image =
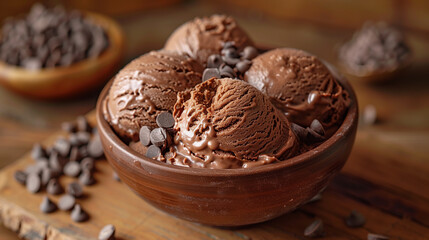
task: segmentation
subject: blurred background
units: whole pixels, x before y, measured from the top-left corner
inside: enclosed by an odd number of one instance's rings
[[[125,35],[125,50],[117,69],[119,69],[131,60],[148,51],[161,48],[171,32],[181,24],[195,17],[221,13],[232,14],[258,45],[273,47],[283,46],[303,49],[337,65],[337,53],[339,46],[351,37],[366,21],[385,21],[392,24],[403,32],[414,54],[412,65],[404,72],[394,77],[391,81],[380,84],[370,84],[351,78],[351,82],[357,93],[361,110],[368,105],[376,106],[379,131],[395,132],[399,131],[406,132],[412,141],[419,142],[419,146],[424,146],[429,140],[429,0],[385,0],[373,1],[315,0],[311,1],[293,0],[214,0],[202,1],[160,0],[156,1],[146,0],[55,0],[49,1],[15,0],[0,2],[0,17],[1,23],[11,17],[21,16],[29,12],[34,3],[41,3],[49,7],[61,5],[69,9],[77,9],[95,12],[109,16],[118,22]],[[23,97],[0,87],[0,168],[19,158],[29,151],[35,142],[40,142],[59,129],[62,122],[74,120],[77,116],[85,114],[94,109],[101,87],[89,93],[65,100],[36,100]],[[0,227],[0,240],[17,239],[15,235]],[[113,75],[105,79],[106,83]]]

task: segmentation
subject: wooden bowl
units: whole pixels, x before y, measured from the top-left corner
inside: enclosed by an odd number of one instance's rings
[[[237,226],[257,223],[269,220],[293,210],[305,203],[326,187],[331,179],[338,173],[345,163],[350,153],[355,137],[358,119],[357,101],[353,89],[345,79],[340,79],[341,84],[350,92],[351,104],[344,121],[335,134],[319,146],[303,154],[281,162],[248,169],[205,169],[191,168],[169,165],[140,155],[121,141],[104,118],[102,111],[111,83],[104,88],[98,100],[96,114],[98,127],[107,160],[125,184],[146,201],[155,207],[178,218],[209,225],[220,226]]]
[[[59,67],[46,69],[42,69],[34,71],[0,62],[0,83],[7,88],[13,91],[28,97],[43,99],[51,99],[64,98],[79,94],[90,90],[104,83],[117,70],[118,64],[122,57],[124,49],[124,35],[118,24],[110,18],[98,14],[86,12],[85,16],[104,28],[109,38],[109,46],[101,55],[96,58],[86,59],[78,62],[66,67]]]

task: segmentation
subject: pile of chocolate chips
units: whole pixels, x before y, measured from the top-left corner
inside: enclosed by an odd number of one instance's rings
[[[172,134],[172,129],[174,126],[175,122],[174,118],[172,114],[168,112],[161,112],[156,118],[156,122],[159,128],[151,129],[150,127],[146,126],[141,127],[139,134],[140,141],[142,145],[147,147],[146,157],[151,158],[156,158],[161,155],[162,151],[166,150],[169,145],[171,145],[173,133]]]
[[[58,209],[71,212],[70,216],[73,221],[80,222],[88,220],[89,216],[75,200],[79,198],[83,198],[84,194],[82,185],[91,185],[95,183],[93,175],[95,168],[95,160],[103,157],[103,150],[97,129],[90,126],[85,117],[82,116],[77,118],[76,122],[70,123],[63,123],[62,128],[69,133],[68,138],[62,137],[58,137],[53,145],[45,148],[40,144],[35,144],[32,151],[31,155],[35,162],[24,170],[17,171],[14,175],[15,179],[21,184],[26,186],[27,190],[32,193],[36,193],[45,189],[48,194],[55,195],[66,194],[59,199],[58,206],[46,195],[40,206],[40,210],[45,213],[51,213]],[[65,188],[60,184],[59,178],[63,175],[79,179],[67,185]]]
[[[220,55],[218,54],[211,55],[207,60],[207,67],[203,73],[202,81],[205,81],[213,77],[218,78],[224,77],[231,78],[236,78],[243,79],[244,74],[250,67],[252,63],[251,60],[258,55],[258,50],[252,46],[248,46],[244,48],[242,52],[239,52],[234,42],[227,42],[223,44],[223,48]]]
[[[51,68],[61,66],[68,66],[84,59],[97,57],[109,46],[109,40],[104,29],[83,16],[83,14],[77,11],[66,12],[62,7],[56,7],[52,9],[48,9],[40,4],[35,4],[28,15],[24,18],[8,20],[3,26],[1,35],[0,46],[0,60],[12,65],[23,67],[27,69],[35,70],[43,68]]]

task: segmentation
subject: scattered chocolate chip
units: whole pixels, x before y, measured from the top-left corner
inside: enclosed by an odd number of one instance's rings
[[[69,135],[69,141],[72,147],[73,146],[80,146],[81,144],[80,140],[79,139],[77,134],[76,134],[73,133]]]
[[[61,124],[61,128],[65,131],[69,133],[73,133],[76,132],[77,128],[75,124],[71,122],[64,122]]]
[[[89,219],[89,215],[85,212],[79,204],[76,204],[73,209],[71,213],[71,219],[75,222],[83,222]]]
[[[376,123],[377,119],[377,112],[375,106],[371,105],[368,105],[363,109],[362,120],[365,125],[371,125]]]
[[[68,156],[70,152],[71,146],[69,142],[69,141],[64,138],[61,137],[57,139],[54,144],[54,148],[62,157],[66,157]]]
[[[236,48],[234,47],[229,47],[225,48],[221,50],[221,54],[226,58],[235,59],[239,58],[239,55]],[[223,60],[226,62],[224,58]]]
[[[78,116],[80,117],[77,117],[76,122],[77,126],[77,130],[81,132],[90,132],[91,130],[91,128],[86,118],[87,117],[82,116]]]
[[[49,168],[44,168],[42,171],[41,178],[41,182],[42,186],[46,186],[51,179],[57,176],[57,173],[53,170]]]
[[[224,42],[222,46],[223,49],[233,48],[236,49],[235,42],[231,41],[227,41],[229,42]]]
[[[105,226],[100,230],[98,237],[99,240],[115,240],[115,232],[116,230],[114,226],[110,224]]]
[[[55,171],[61,173],[65,164],[67,163],[67,159],[64,158],[59,155],[58,152],[54,151],[53,151],[50,156],[49,161],[49,167]]]
[[[26,181],[26,187],[28,191],[32,193],[36,193],[40,191],[41,189],[41,183],[40,176],[36,174],[32,173],[31,173],[27,176]]]
[[[231,66],[235,66],[240,60],[239,58],[235,58],[228,56],[223,56],[222,59],[225,63]]]
[[[361,227],[365,224],[366,220],[364,216],[362,214],[355,210],[353,210],[350,214],[345,220],[346,225],[349,227],[354,228]]]
[[[162,112],[156,117],[156,121],[157,125],[161,128],[171,128],[174,126],[175,122],[175,120],[173,116],[170,112]]]
[[[258,54],[258,50],[254,47],[250,46],[246,46],[248,47],[245,47],[242,53],[242,56],[244,59],[251,60],[257,56]]]
[[[316,132],[310,128],[308,126],[306,129],[307,133],[307,137],[306,139],[308,143],[314,143],[324,141],[325,139],[324,137],[320,135]]]
[[[151,131],[150,136],[151,143],[156,146],[160,147],[164,145],[166,143],[167,139],[167,133],[165,129],[163,128],[155,128],[155,129]]]
[[[389,238],[389,237],[382,235],[372,233],[368,233],[367,238],[367,240],[388,240]]]
[[[150,158],[154,158],[158,157],[161,153],[161,149],[155,145],[150,145],[147,150],[146,155],[146,157]]]
[[[57,210],[57,208],[56,204],[49,199],[48,196],[45,196],[43,199],[41,204],[40,205],[40,211],[44,213],[51,213]]]
[[[71,161],[80,161],[81,159],[81,157],[80,152],[78,147],[75,146],[71,148],[69,159]]]
[[[321,237],[325,236],[324,226],[322,220],[318,219],[317,219],[304,229],[304,236],[314,238]]]
[[[202,82],[203,80],[203,82],[212,78],[220,78],[221,76],[219,70],[216,68],[206,68],[203,73]]]
[[[80,174],[81,170],[81,166],[80,166],[79,162],[74,161],[70,161],[64,166],[63,171],[66,176],[75,177],[76,177]]]
[[[90,142],[91,137],[90,133],[86,132],[78,132],[77,131],[76,136],[80,145],[84,145],[88,144],[89,140]]]
[[[149,127],[145,126],[142,126],[139,133],[140,142],[145,146],[149,146],[151,144],[150,140],[150,136],[151,130]]]
[[[113,172],[113,179],[119,182],[121,182],[121,180],[116,172]]]
[[[222,58],[221,56],[217,54],[214,54],[210,56],[209,57],[207,61],[207,68],[218,68],[223,62]]]
[[[96,182],[91,172],[91,171],[84,169],[79,177],[80,184],[81,183],[86,186],[92,185]]]
[[[46,158],[47,158],[47,154],[45,150],[42,146],[41,144],[37,143],[35,145],[34,143],[31,153],[31,157],[35,160]]]
[[[64,191],[63,187],[61,185],[57,179],[56,178],[52,178],[48,183],[46,189],[47,193],[52,194],[50,195],[55,195],[62,194]]]
[[[95,162],[93,158],[88,157],[86,158],[85,158],[81,161],[80,166],[81,164],[81,169],[83,170],[87,170],[91,172],[95,169],[95,165],[94,161]]]
[[[22,185],[25,185],[26,184],[27,174],[23,171],[17,170],[19,171],[15,171],[14,176],[15,180]]]
[[[221,77],[235,78],[233,77],[235,77],[235,73],[233,69],[230,66],[226,65],[221,65],[220,68],[220,73]]]
[[[250,67],[252,63],[251,61],[247,60],[243,60],[239,62],[236,65],[237,70],[241,73],[243,73],[247,71]]]
[[[325,131],[321,123],[316,119],[314,119],[311,124],[310,126],[310,130],[311,129],[320,135],[323,136],[325,135]]]
[[[104,154],[102,145],[101,140],[99,137],[100,136],[93,136],[89,142],[87,148],[89,156],[93,158],[99,158],[103,156]]]
[[[67,193],[75,197],[76,198],[82,197],[83,195],[83,190],[81,185],[77,182],[74,182],[67,185]]]
[[[68,211],[72,209],[75,206],[76,200],[74,196],[67,194],[66,194],[59,199],[58,204],[59,209],[63,210],[64,211]]]

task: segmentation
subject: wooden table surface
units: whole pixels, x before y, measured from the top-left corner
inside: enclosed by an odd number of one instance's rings
[[[178,239],[182,236],[199,239],[303,239],[302,232],[306,225],[316,218],[321,218],[327,226],[328,237],[339,239],[364,239],[368,231],[387,235],[394,239],[429,239],[429,53],[429,35],[426,31],[404,28],[415,55],[413,64],[406,72],[389,83],[376,85],[365,84],[355,79],[350,80],[356,91],[361,109],[368,104],[375,105],[379,119],[376,125],[369,126],[359,126],[356,142],[350,157],[341,173],[327,189],[321,201],[306,206],[295,212],[265,223],[234,230],[228,230],[202,226],[172,218],[141,203],[153,215],[155,220],[147,222],[140,219],[138,224],[131,224],[137,232],[150,229],[149,239]],[[123,27],[128,38],[126,56],[123,63],[151,49],[160,48],[170,32],[181,23],[195,16],[207,15],[216,12],[225,12],[235,14],[238,20],[256,42],[265,45],[295,47],[309,51],[335,64],[335,47],[352,35],[353,29],[345,27],[338,27],[306,21],[291,21],[272,18],[252,12],[241,13],[237,9],[227,10],[204,3],[191,5],[189,4],[151,11],[142,15],[135,15],[117,18]],[[67,101],[55,102],[41,102],[22,98],[0,88],[0,168],[18,159],[31,149],[32,143],[42,141],[58,131],[61,121],[73,120],[76,116],[87,113],[94,108],[98,92]],[[364,228],[350,229],[344,226],[343,219],[352,209],[359,209],[367,218],[367,223]],[[0,228],[0,240],[16,239],[16,235]],[[11,185],[11,178],[0,178],[1,187]],[[183,227],[185,232],[179,234],[173,227]],[[121,232],[123,239],[133,239],[125,232]],[[5,196],[5,189],[0,187],[0,198]],[[100,226],[90,221],[87,226]],[[109,172],[108,165],[101,167]],[[76,226],[86,229],[84,224]],[[49,217],[42,220],[49,222]]]

